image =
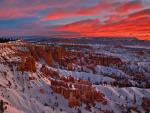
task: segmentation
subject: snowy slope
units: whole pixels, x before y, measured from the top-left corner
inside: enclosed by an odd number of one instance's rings
[[[4,113],[60,113],[58,112],[65,113],[124,113],[128,112],[135,113],[146,113],[150,112],[150,107],[145,105],[147,105],[150,103],[150,90],[149,84],[150,80],[149,55],[141,56],[135,54],[135,51],[128,50],[129,48],[123,51],[127,52],[125,56],[121,51],[122,48],[118,48],[115,50],[107,50],[109,51],[104,53],[107,54],[112,55],[116,57],[120,57],[123,61],[122,67],[98,65],[94,66],[95,74],[92,70],[85,65],[85,60],[81,66],[80,63],[72,62],[77,66],[81,67],[86,68],[91,71],[80,70],[76,69],[68,70],[65,66],[58,63],[57,59],[52,59],[53,64],[54,63],[58,65],[49,65],[44,62],[45,55],[43,59],[37,60],[34,56],[41,56],[36,55],[31,52],[31,48],[35,46],[24,42],[14,42],[12,43],[0,44],[0,100],[2,100],[4,104]],[[100,101],[94,100],[93,97],[90,97],[90,90],[94,92],[94,94],[102,94],[99,96],[102,96]],[[83,99],[78,99],[81,101],[79,105],[75,105],[77,104],[73,97],[75,91],[80,94],[79,97]],[[31,66],[33,62],[26,63],[23,65],[28,57],[32,57],[35,61],[35,71],[29,68],[34,68],[34,66]],[[99,48],[103,49],[107,46],[100,46],[96,45],[94,53],[102,53]],[[68,95],[68,88],[71,93],[70,98],[66,98],[65,95]],[[70,107],[69,103],[71,99],[72,104],[76,106]],[[82,60],[84,60],[88,58],[86,53]],[[83,96],[87,96],[87,102],[83,101],[85,97]],[[67,88],[66,92],[57,93],[61,90],[65,91]],[[43,69],[43,73],[41,70],[44,64],[45,67]],[[80,52],[84,52],[85,51],[81,48]],[[93,103],[88,101],[88,99],[93,101]],[[86,51],[91,51],[91,49],[87,49]],[[20,65],[24,67],[20,69]],[[79,61],[82,59],[76,59]],[[86,89],[87,86],[90,89]],[[64,58],[69,58],[65,56]],[[54,85],[55,81],[57,83]],[[55,90],[52,88],[56,88]]]

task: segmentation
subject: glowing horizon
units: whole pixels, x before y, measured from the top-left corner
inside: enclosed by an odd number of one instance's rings
[[[0,36],[5,35],[39,35],[46,36],[71,37],[83,37],[81,36],[90,37],[105,37],[103,36],[110,37],[135,37],[142,40],[150,40],[150,0],[115,0],[111,1],[103,0],[61,0],[41,0],[37,1],[29,0],[2,0],[0,6]]]

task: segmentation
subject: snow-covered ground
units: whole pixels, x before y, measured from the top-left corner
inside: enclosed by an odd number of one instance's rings
[[[27,57],[23,55],[21,56],[19,52],[30,52],[27,43],[20,42],[21,44],[13,42],[8,44],[0,44],[0,101],[2,100],[4,104],[4,113],[82,113],[122,113],[127,112],[135,113],[139,112],[142,113],[146,113],[150,112],[150,107],[148,107],[149,111],[147,112],[143,106],[144,104],[143,97],[150,101],[150,85],[147,83],[150,83],[150,60],[149,53],[143,56],[140,56],[135,53],[135,51],[129,49],[134,47],[128,46],[128,49],[116,48],[110,48],[105,45],[101,46],[97,45],[89,45],[95,49],[92,53],[98,54],[102,54],[110,56],[114,56],[119,58],[123,61],[124,65],[122,67],[98,65],[95,66],[95,73],[89,68],[90,71],[80,70],[76,69],[72,70],[68,70],[64,66],[52,66],[45,64],[47,68],[50,72],[57,72],[60,77],[72,77],[76,80],[84,80],[89,82],[91,87],[96,88],[96,92],[97,91],[103,94],[105,99],[107,100],[106,105],[96,101],[95,106],[90,105],[90,110],[86,108],[86,104],[82,102],[80,106],[77,106],[73,108],[69,107],[68,102],[69,100],[67,99],[61,94],[56,93],[52,88],[51,80],[55,80],[56,79],[49,75],[44,75],[41,71],[43,64],[42,60],[36,61],[35,64],[36,72],[25,71],[21,71],[18,69],[19,63]],[[139,47],[137,48],[143,49],[143,46]],[[142,73],[142,76],[137,74]],[[56,63],[60,64],[55,61],[52,62]],[[82,53],[82,47],[80,51]],[[82,59],[78,59],[79,62]],[[89,52],[92,50],[90,48]],[[64,68],[58,68],[62,67]]]

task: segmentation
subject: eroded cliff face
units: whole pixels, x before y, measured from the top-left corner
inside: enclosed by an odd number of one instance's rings
[[[150,103],[150,99],[148,98],[143,97],[142,100],[143,100],[142,105],[144,109],[145,112],[149,112],[150,110],[150,106],[149,108]]]
[[[20,64],[18,69],[21,71],[28,71],[35,72],[35,62],[42,62],[47,65],[52,66],[56,64],[54,63],[58,63],[61,64],[61,58],[62,60],[65,56],[65,49],[63,47],[55,46],[57,47],[48,46],[34,45],[30,44],[21,45],[23,46],[21,47],[26,49],[24,51],[22,50],[18,50],[16,51],[19,58],[20,56],[21,60],[21,61],[17,63],[21,63]]]
[[[60,74],[56,71],[49,69],[44,65],[43,64],[40,70],[44,76],[45,77],[49,77],[49,80],[51,84],[51,89],[52,87],[53,92],[57,93],[63,96],[64,96],[64,98],[68,100],[68,104],[69,106],[75,108],[73,107],[78,107],[83,103],[87,105],[87,106],[90,105],[95,106],[96,101],[97,102],[100,102],[104,104],[107,104],[107,100],[105,98],[104,94],[100,93],[101,92],[96,91],[95,87],[93,87],[89,81],[78,79],[80,80],[74,79],[74,78],[70,76],[66,77],[59,75]]]
[[[70,107],[77,107],[81,105],[83,103],[87,105],[87,106],[90,105],[95,106],[95,103],[98,102],[105,104],[107,104],[107,100],[106,100],[104,95],[101,93],[96,91],[96,89],[87,82],[89,81],[81,80],[75,80],[74,78],[70,77],[64,78],[66,77],[60,77],[59,79],[55,80],[51,80],[51,83],[53,91],[64,96],[64,98],[68,99],[68,103]]]
[[[20,64],[19,63],[18,70],[22,72],[27,71],[32,72],[36,72],[36,68],[35,63],[36,62],[34,58],[35,57],[26,57],[28,58],[24,58]]]
[[[49,47],[43,46],[37,46],[32,45],[28,47],[30,48],[29,49],[30,51],[32,56],[38,61],[42,60],[46,62],[45,63],[49,64],[47,65],[52,65],[53,60],[52,53],[51,49]]]
[[[49,69],[44,65],[43,64],[41,68],[40,69],[40,73],[41,71],[44,77],[48,77],[55,78],[53,79],[59,78],[59,73],[58,72],[51,69]]]
[[[30,59],[34,59],[33,63],[36,61],[37,62],[42,62],[50,66],[54,66],[52,67],[58,66],[65,69],[69,70],[86,71],[85,68],[89,69],[90,70],[94,73],[96,73],[96,66],[99,65],[111,67],[112,65],[118,67],[123,65],[124,64],[122,60],[119,58],[111,56],[104,55],[91,53],[85,53],[77,51],[71,51],[67,50],[66,46],[57,46],[39,45],[29,44],[21,45],[27,49],[25,51],[19,50],[18,49],[17,54],[20,58],[21,57],[22,62],[21,67],[26,66],[24,62],[28,62],[29,59],[29,64],[31,63],[30,60]],[[26,57],[30,57],[27,60],[26,60]],[[28,68],[30,72],[30,67],[30,65]],[[79,48],[82,49],[83,47]],[[32,68],[31,70],[34,71]],[[75,46],[74,46],[75,48],[77,47]],[[77,45],[78,49],[80,46],[78,47]],[[35,65],[33,64],[31,64],[31,65]]]

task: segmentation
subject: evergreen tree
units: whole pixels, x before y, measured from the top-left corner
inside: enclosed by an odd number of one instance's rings
[[[6,43],[4,42],[14,41],[14,39],[12,38],[0,37],[0,43]]]
[[[4,103],[2,99],[0,102],[0,113],[4,113]]]
[[[80,109],[78,107],[78,113],[82,113]]]
[[[135,105],[136,102],[136,97],[135,93],[133,99]]]

